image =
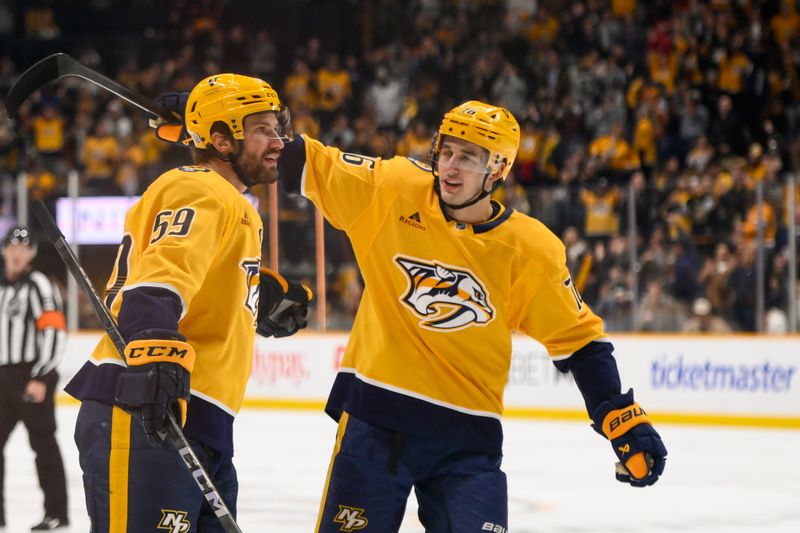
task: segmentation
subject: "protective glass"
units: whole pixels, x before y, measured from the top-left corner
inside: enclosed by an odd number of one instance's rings
[[[281,106],[281,109],[275,113],[278,123],[274,129],[261,125],[244,132],[245,136],[256,135],[261,135],[266,136],[269,141],[274,141],[279,140],[285,143],[289,142],[293,140],[293,133],[290,114],[287,106]]]
[[[452,168],[456,168],[461,170],[483,174],[493,172],[488,163],[489,155],[487,150],[481,148],[478,153],[469,153],[459,150],[454,150],[445,144],[440,149],[436,157],[436,161],[440,172]]]

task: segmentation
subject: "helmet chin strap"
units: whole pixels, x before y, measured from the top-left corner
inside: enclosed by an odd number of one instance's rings
[[[215,157],[225,162],[230,163],[234,171],[242,183],[248,188],[257,184],[257,182],[246,177],[244,172],[238,160],[238,155],[234,152],[229,153],[231,154],[226,155],[218,151],[210,142],[206,149]],[[237,148],[241,148],[241,141],[235,140],[235,145]]]
[[[438,162],[434,160],[431,165],[434,178],[434,189],[441,203],[445,206],[451,209],[456,210],[462,209],[473,205],[494,192],[502,180],[497,180],[488,192],[485,188],[486,182],[492,173],[490,172],[485,173],[481,186],[481,191],[474,197],[472,199],[460,204],[450,204],[444,201],[442,197],[439,181]]]

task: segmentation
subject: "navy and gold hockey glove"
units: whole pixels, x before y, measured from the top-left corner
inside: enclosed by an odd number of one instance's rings
[[[149,329],[133,335],[125,348],[125,355],[128,366],[117,379],[115,398],[118,405],[139,420],[149,440],[156,445],[163,440],[168,414],[171,410],[181,425],[185,424],[190,393],[190,376],[196,356],[193,348],[180,333],[161,329]]]
[[[273,336],[277,338],[289,336],[306,327],[309,304],[313,298],[312,290],[299,283],[287,280],[277,273],[262,267],[260,271],[259,294],[259,301],[257,319],[257,333],[265,337]]]
[[[175,92],[163,94],[156,98],[155,102],[165,110],[173,114],[174,120],[170,120],[166,121],[153,115],[149,119],[149,125],[156,130],[156,136],[160,139],[164,141],[176,144],[183,145],[185,140],[189,138],[185,125],[184,119],[185,109],[189,94],[188,92]]]
[[[619,460],[616,470],[616,478],[620,481],[636,487],[642,487],[654,484],[663,472],[667,451],[659,435],[652,426],[646,413],[633,399],[633,392],[631,388],[627,393],[616,396],[598,406],[592,414],[593,428],[611,441],[612,447]]]

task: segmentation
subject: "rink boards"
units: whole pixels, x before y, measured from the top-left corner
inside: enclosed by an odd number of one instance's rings
[[[705,336],[613,335],[612,339],[624,389],[634,387],[636,398],[654,419],[663,422],[794,428],[800,430],[800,336],[761,337],[757,336]],[[258,339],[254,352],[253,368],[245,402],[245,406],[322,409],[348,340],[347,334],[320,334],[304,333],[282,339]],[[566,419],[587,419],[582,399],[570,376],[557,371],[541,345],[526,337],[516,337],[505,398],[506,417]],[[70,335],[67,351],[60,367],[61,375],[68,379],[81,366],[99,338],[99,332]]]

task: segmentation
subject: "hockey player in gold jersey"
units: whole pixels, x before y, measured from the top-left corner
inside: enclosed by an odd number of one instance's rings
[[[344,357],[325,410],[340,423],[316,526],[316,532],[354,531],[397,532],[412,486],[419,503],[419,517],[427,532],[507,531],[507,490],[501,464],[503,396],[510,364],[512,330],[520,331],[543,343],[559,370],[573,374],[596,430],[609,439],[620,462],[629,468],[620,468],[616,477],[637,487],[653,484],[664,469],[666,450],[643,410],[634,402],[632,390],[622,395],[618,370],[602,322],[581,299],[570,278],[563,244],[541,222],[491,201],[489,195],[510,172],[519,144],[519,125],[506,109],[471,100],[446,113],[432,144],[432,167],[402,156],[384,160],[338,151],[304,135],[287,144],[278,165],[281,185],[310,199],[332,225],[348,233],[365,282],[365,290]]]
[[[419,505],[419,518],[428,533],[507,532],[507,482],[501,469],[503,394],[510,366],[512,330],[522,332],[543,343],[558,370],[572,373],[596,431],[610,440],[619,462],[616,478],[639,488],[656,482],[664,469],[666,449],[645,413],[633,399],[632,389],[623,395],[618,370],[600,318],[583,302],[568,273],[564,245],[540,222],[491,200],[489,196],[510,172],[521,138],[517,121],[506,109],[471,100],[446,113],[431,146],[432,166],[402,156],[386,160],[343,152],[304,135],[287,144],[278,163],[280,185],[311,200],[333,226],[347,232],[366,285],[341,367],[325,409],[340,424],[316,524],[316,532],[363,531],[390,533],[399,529],[410,490],[414,488]]]
[[[276,181],[279,155],[291,135],[288,114],[272,87],[262,80],[234,74],[222,74],[202,80],[189,95],[184,123],[194,148],[195,164],[173,169],[158,177],[126,215],[124,234],[104,300],[117,320],[126,342],[127,369],[108,338],[104,338],[65,390],[83,402],[75,426],[92,532],[137,532],[161,529],[197,532],[223,531],[175,450],[160,436],[170,409],[185,424],[184,431],[235,517],[238,486],[233,462],[233,421],[242,403],[251,365],[255,332],[284,335],[304,326],[310,292],[260,269],[263,229],[259,214],[242,194],[249,186]],[[269,315],[285,298],[291,301],[281,315]]]

